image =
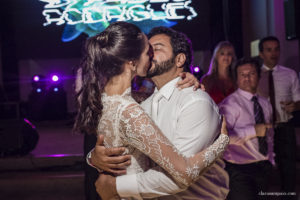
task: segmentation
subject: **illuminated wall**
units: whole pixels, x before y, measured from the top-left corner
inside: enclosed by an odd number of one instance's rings
[[[48,26],[52,24],[65,26],[62,38],[62,40],[66,42],[71,41],[76,38],[82,33],[92,36],[102,31],[111,23],[117,21],[126,21],[138,25],[144,32],[148,33],[153,27],[160,26],[172,27],[179,21],[186,21],[195,20],[197,13],[193,7],[192,0],[59,0],[55,1],[51,0],[38,0],[46,3],[42,12],[42,13],[45,18],[44,26]]]
[[[285,33],[284,10],[284,0],[243,0],[243,37],[244,49],[245,55],[250,55],[250,42],[261,38],[269,35],[273,35],[277,37],[280,41],[281,47],[281,55],[279,63],[300,72],[300,51],[299,40],[286,40]]]
[[[37,71],[46,71],[51,69],[46,63],[55,63],[59,60],[54,67],[70,68],[70,70],[79,63],[82,51],[82,47],[92,28],[100,31],[100,26],[104,27],[107,23],[103,21],[98,23],[68,24],[67,19],[77,11],[71,11],[67,4],[63,7],[58,3],[70,3],[70,0],[66,0],[62,1],[58,0],[7,0],[5,1],[0,1],[1,30],[2,40],[2,52],[3,80],[8,92],[17,93],[20,91],[19,99],[17,95],[13,99],[20,100],[26,100],[27,93],[23,95],[24,91],[28,91],[30,86],[21,81],[19,86],[19,79],[25,79],[29,80],[34,72],[30,70],[30,75],[26,70],[31,62],[39,63]],[[126,10],[125,15],[121,15],[111,9],[107,9],[105,17],[116,20],[128,14],[132,21],[143,29],[159,25],[172,26],[176,30],[183,32],[192,40],[193,48],[196,52],[195,64],[204,68],[208,66],[208,62],[210,58],[210,52],[219,41],[225,39],[223,28],[223,4],[218,0],[211,0],[207,1],[199,0],[186,1],[178,0],[150,0],[148,1],[139,1],[138,7],[145,6],[140,10],[135,7],[135,12],[130,13]],[[240,34],[233,34],[229,31],[230,37],[238,46]],[[121,8],[117,1],[110,0],[105,2],[115,3],[111,5]],[[66,42],[61,41],[64,37],[69,39],[74,37],[72,41]],[[87,1],[92,4],[98,4],[105,1]],[[230,14],[234,13],[240,8],[232,7]],[[238,30],[239,26],[235,21],[232,28]],[[79,16],[87,16],[87,10]],[[74,90],[69,83],[68,91]],[[234,15],[231,19],[239,19],[240,17]],[[96,14],[89,17],[98,17],[92,19],[100,19]],[[237,5],[240,0],[235,0],[234,6]],[[8,87],[11,83],[15,83],[14,87]],[[134,2],[122,0],[123,3]],[[146,18],[152,16],[152,21]],[[57,10],[61,13],[54,15]],[[71,102],[71,93],[68,98]],[[78,4],[84,2],[77,0]],[[71,72],[65,68],[66,73]],[[54,9],[51,14],[50,9]],[[76,64],[74,60],[78,61]]]
[[[16,27],[14,36],[17,46],[17,54],[21,59],[34,58],[44,58],[48,59],[81,57],[82,42],[90,35],[92,35],[101,30],[109,24],[107,22],[91,23],[86,23],[68,24],[66,19],[71,18],[66,11],[62,18],[57,18],[61,15],[54,15],[49,12],[50,8],[44,8],[50,3],[46,1],[34,0],[25,1],[19,0],[11,0],[14,12],[10,15],[13,15],[12,24]],[[150,13],[155,14],[164,19],[150,20],[147,19],[139,21],[133,21],[133,16],[130,22],[134,22],[141,28],[145,30],[159,25],[170,26],[176,30],[183,31],[191,38],[195,50],[203,50],[210,49],[211,43],[211,36],[213,31],[211,31],[211,6],[209,1],[204,1],[195,0],[186,2],[192,2],[187,5],[194,9],[197,14],[195,17],[192,11],[186,8],[176,10],[174,5],[168,7],[169,3],[165,3],[165,9],[168,9],[169,15],[160,13],[158,9],[163,10],[161,7],[164,3],[152,3],[151,5],[156,11],[143,12],[144,16]],[[64,8],[56,8],[63,13]],[[170,1],[168,2],[183,3],[180,1]],[[170,18],[185,18],[183,19],[168,19]],[[56,23],[61,20],[65,23]],[[71,40],[73,38],[71,42],[62,42]],[[50,23],[51,19],[55,20]],[[49,17],[48,22],[46,17]],[[113,18],[113,21],[118,18]],[[191,20],[186,19],[191,17]],[[55,12],[58,10],[51,10]]]

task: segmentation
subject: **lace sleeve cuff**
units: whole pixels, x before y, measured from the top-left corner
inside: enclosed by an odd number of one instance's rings
[[[224,134],[220,134],[220,135],[216,141],[215,141],[213,145],[212,145],[207,149],[205,153],[204,158],[205,167],[207,167],[211,165],[218,157],[222,156],[222,155],[226,149],[226,148],[229,143],[229,136]]]

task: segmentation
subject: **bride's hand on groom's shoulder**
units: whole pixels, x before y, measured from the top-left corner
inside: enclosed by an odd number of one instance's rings
[[[205,91],[205,88],[203,84],[200,84],[199,80],[192,74],[188,72],[182,72],[178,74],[179,78],[180,76],[182,80],[178,81],[177,83],[177,87],[180,89],[188,88],[189,87],[194,86],[193,89],[196,90],[199,88],[204,91]]]
[[[107,149],[104,145],[104,136],[102,135],[98,135],[96,144],[94,149],[91,153],[91,162],[93,166],[106,172],[113,173],[111,174],[119,175],[126,174],[126,169],[131,163],[131,156],[129,155],[121,155],[124,153],[125,149],[124,147],[108,148]]]

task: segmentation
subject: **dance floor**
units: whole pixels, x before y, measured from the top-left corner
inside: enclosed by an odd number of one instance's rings
[[[53,200],[51,199],[60,200],[80,200],[84,199],[84,191],[83,187],[84,183],[83,165],[84,161],[83,154],[83,135],[72,133],[72,121],[68,120],[60,121],[46,121],[35,123],[40,137],[39,141],[35,149],[28,155],[21,157],[0,158],[0,199],[6,200],[16,200],[20,199],[25,200]],[[297,194],[300,195],[300,128],[297,131],[298,157],[297,174]],[[271,191],[279,192],[279,186],[278,171],[274,170],[271,183]]]
[[[35,123],[33,122],[36,127],[40,137],[36,148],[28,155],[21,157],[12,157],[0,159],[0,199],[7,200],[55,200],[84,200],[84,180],[83,165],[84,161],[83,156],[83,135],[72,133],[72,121],[64,120],[62,121],[46,121]]]

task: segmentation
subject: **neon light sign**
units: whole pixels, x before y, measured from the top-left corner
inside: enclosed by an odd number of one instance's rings
[[[191,20],[197,16],[194,8],[190,6],[193,0],[116,0],[38,0],[47,3],[44,7],[42,14],[45,16],[46,22],[42,25],[47,26],[52,24],[61,25],[66,24],[65,31],[69,32],[72,25],[76,30],[80,32],[79,34],[72,30],[71,29],[72,37],[69,35],[67,39],[62,38],[63,41],[69,41],[76,38],[81,32],[84,32],[90,36],[102,31],[112,22],[117,21],[127,21],[138,25],[143,31],[148,32],[152,27],[159,26],[172,26],[176,24],[176,22],[168,20]]]

